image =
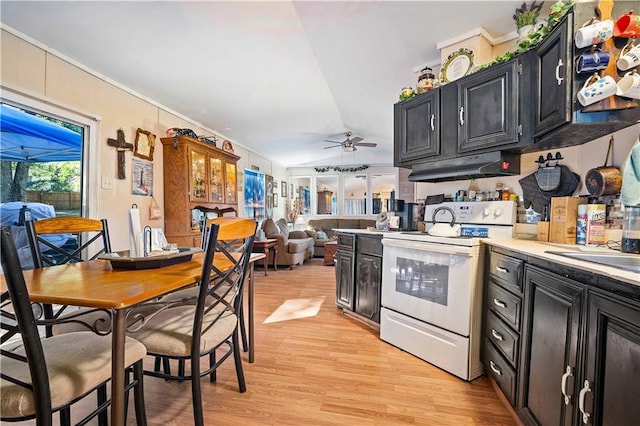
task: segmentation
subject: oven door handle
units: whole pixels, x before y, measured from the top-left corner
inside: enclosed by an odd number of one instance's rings
[[[382,242],[385,247],[390,247],[406,249],[411,249],[429,252],[458,255],[471,257],[474,252],[474,248],[476,251],[478,246],[474,247],[457,246],[425,242],[421,242],[406,240],[387,239],[383,238]]]

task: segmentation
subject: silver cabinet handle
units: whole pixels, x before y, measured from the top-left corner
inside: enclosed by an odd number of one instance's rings
[[[431,115],[430,123],[431,131],[434,131],[435,129],[434,124],[434,120],[435,116],[436,115],[432,114]]]
[[[460,107],[459,116],[459,122],[461,126],[464,125],[464,107]]]
[[[573,377],[571,366],[567,366],[565,374],[563,374],[562,379],[561,386],[561,390],[564,397],[564,401],[567,406],[571,404],[571,396],[567,394],[567,381],[569,377]]]
[[[499,271],[497,272],[508,274],[509,272],[509,270],[500,266],[496,266],[496,271]]]
[[[564,78],[560,76],[560,69],[564,64],[562,59],[559,59],[555,71],[557,83],[557,85],[561,85]]]
[[[501,370],[498,368],[497,368],[496,364],[492,361],[490,361],[490,367],[491,369],[496,375],[501,376],[502,374]]]
[[[496,339],[500,341],[503,341],[504,339],[504,337],[498,332],[494,329],[492,327],[491,332],[492,336]]]
[[[493,301],[494,305],[495,305],[502,308],[506,308],[508,306],[503,302],[498,299],[494,298],[493,297]]]
[[[585,411],[585,398],[587,393],[591,391],[590,385],[588,380],[585,380],[584,385],[579,394],[579,409],[582,414],[582,418],[583,422],[585,425],[589,423],[590,414]]]

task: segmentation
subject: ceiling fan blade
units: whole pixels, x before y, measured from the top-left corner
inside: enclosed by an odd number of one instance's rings
[[[324,141],[323,139],[323,142],[327,142],[341,144],[344,142],[342,141],[337,141],[325,139]]]
[[[339,147],[342,145],[332,145],[334,146],[328,146],[323,148],[323,149],[327,149]]]
[[[361,143],[356,143],[355,145],[362,147],[376,147],[377,145],[377,143],[370,143],[365,142]]]
[[[357,143],[364,140],[362,139],[364,138],[359,137],[355,137],[351,139],[348,140],[352,143]]]

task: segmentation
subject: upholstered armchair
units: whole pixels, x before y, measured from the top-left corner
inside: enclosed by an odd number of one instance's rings
[[[289,231],[285,219],[280,219],[276,222],[269,218],[263,222],[262,227],[267,239],[276,239],[278,246],[278,257],[276,261],[278,265],[285,265],[292,269],[297,265],[312,257],[314,253],[314,239],[308,236],[305,231]],[[268,263],[272,262],[271,258]],[[272,252],[269,256],[273,256]]]

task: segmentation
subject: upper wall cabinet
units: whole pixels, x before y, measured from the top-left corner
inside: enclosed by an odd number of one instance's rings
[[[568,17],[555,27],[553,31],[543,41],[535,51],[535,70],[536,92],[534,96],[534,136],[539,136],[571,121],[572,83],[572,43],[570,39],[570,29],[573,25],[573,14],[568,14]]]
[[[522,91],[523,64],[519,58],[473,74],[466,78],[458,80],[452,84],[457,85],[458,153],[466,153],[489,149],[499,149],[520,143],[523,130],[523,125],[520,120],[521,112],[518,107],[518,101]]]
[[[578,72],[577,63],[582,55],[590,50],[592,46],[577,48],[574,41],[576,32],[593,18],[597,18],[595,8],[599,2],[583,2],[577,4],[535,49],[534,73],[535,77],[534,104],[534,133],[535,143],[527,147],[522,151],[537,151],[581,144],[593,140],[634,124],[640,120],[640,101],[615,95],[584,107],[577,99],[577,94],[591,77],[597,72],[600,77],[609,76],[617,82],[630,70],[622,71],[616,67],[621,49],[632,39],[621,37],[613,37],[595,46],[610,57],[607,67],[598,71]],[[615,0],[601,7],[601,21],[609,19],[615,21],[631,10],[638,8],[638,0],[628,1]]]
[[[422,94],[410,100],[398,103],[394,105],[395,135],[395,151],[394,166],[400,166],[408,164],[413,160],[422,159],[436,156],[440,154],[440,91],[436,89]]]

